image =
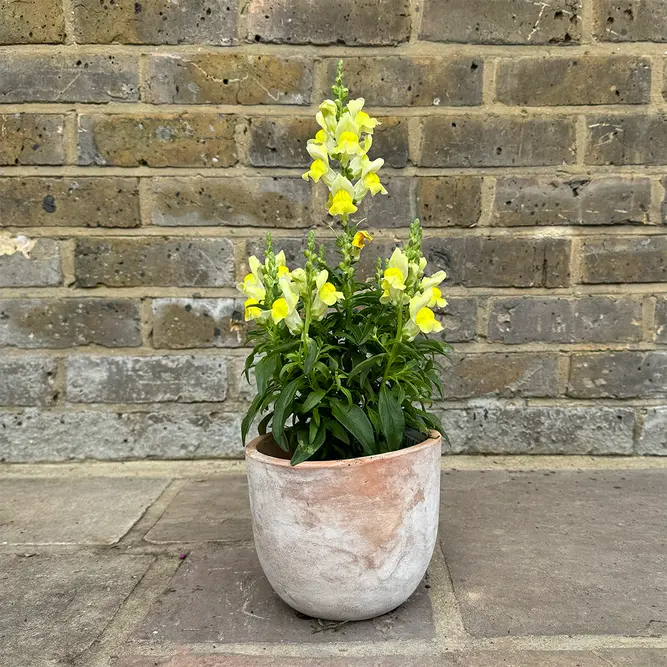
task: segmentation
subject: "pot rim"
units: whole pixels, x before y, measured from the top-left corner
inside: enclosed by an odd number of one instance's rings
[[[251,459],[265,464],[297,471],[301,469],[315,470],[345,468],[353,466],[357,467],[371,464],[380,461],[406,456],[411,453],[437,445],[440,448],[442,436],[438,431],[430,430],[428,438],[418,444],[391,452],[348,459],[338,459],[327,461],[304,461],[296,466],[292,466],[289,459],[282,459],[258,452],[257,445],[265,439],[274,437],[269,433],[259,436],[247,444],[245,451],[246,460]]]

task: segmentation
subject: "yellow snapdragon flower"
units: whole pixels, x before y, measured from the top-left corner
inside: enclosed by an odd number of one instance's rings
[[[259,301],[252,298],[248,298],[244,303],[244,317],[245,321],[249,321],[253,320],[260,319],[265,311],[258,307],[259,305]]]
[[[399,304],[404,302],[404,294],[409,269],[407,256],[397,247],[393,253],[385,269],[381,286],[383,291],[380,301],[383,303],[391,302]]]
[[[380,124],[376,119],[370,117],[368,113],[362,111],[365,101],[363,98],[358,98],[347,103],[347,110],[357,129],[357,133],[360,134],[365,133],[372,134],[376,126]]]
[[[369,191],[372,197],[379,193],[387,195],[387,191],[381,183],[377,171],[384,165],[384,160],[380,158],[371,161],[367,155],[363,155],[360,159],[355,159],[352,168],[358,175],[359,179],[354,187],[354,195],[356,201],[361,201]]]
[[[321,178],[325,184],[330,187],[336,175],[329,165],[329,153],[325,143],[309,140],[307,146],[307,150],[313,161],[310,166],[309,171],[303,174],[302,178],[307,181],[310,177],[314,182],[318,182]]]
[[[358,231],[353,238],[352,243],[353,246],[359,249],[363,249],[365,247],[366,243],[372,241],[371,235],[366,231]]]
[[[316,120],[322,129],[329,132],[334,133],[337,125],[337,108],[335,102],[327,99],[320,104],[319,109],[316,115]]]
[[[435,318],[435,314],[428,305],[434,298],[433,291],[432,287],[416,295],[410,301],[409,308],[410,318],[403,328],[403,335],[408,341],[412,341],[420,332],[425,334],[438,332],[443,330],[442,324]]]
[[[334,153],[346,156],[358,156],[363,155],[364,150],[360,144],[360,138],[357,127],[350,115],[345,113],[338,122],[335,132],[337,143],[333,150]]]
[[[335,286],[328,281],[328,271],[323,270],[318,273],[316,280],[316,288],[314,294],[312,309],[312,315],[315,320],[321,319],[326,313],[329,307],[333,306],[344,298],[343,293],[336,290]]]
[[[249,256],[248,262],[251,272],[244,277],[243,282],[237,285],[237,289],[251,299],[255,300],[257,303],[261,303],[265,298],[266,292],[262,279],[262,265],[256,256]]]
[[[349,180],[340,174],[338,174],[332,183],[330,200],[328,203],[328,210],[330,215],[334,216],[338,215],[351,214],[356,212],[358,208],[354,205],[353,196],[354,191],[352,185]]]
[[[302,320],[298,312],[297,307],[299,296],[292,283],[289,277],[284,277],[280,279],[279,284],[283,297],[276,299],[272,305],[271,312],[271,317],[274,323],[277,324],[284,321],[291,333],[295,334],[300,332],[303,326]]]

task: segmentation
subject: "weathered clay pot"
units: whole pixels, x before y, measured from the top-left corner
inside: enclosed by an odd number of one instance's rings
[[[386,613],[403,603],[415,590],[425,573],[435,547],[439,506],[441,436],[433,431],[429,439],[417,445],[391,453],[346,460],[302,463],[293,468],[270,435],[259,437],[247,445],[246,454],[255,545],[265,575],[279,596],[295,609],[309,616],[332,620],[363,620]]]

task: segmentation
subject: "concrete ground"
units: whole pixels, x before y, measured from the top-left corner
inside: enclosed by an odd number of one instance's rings
[[[5,667],[155,667],[667,667],[667,459],[511,458],[456,457],[444,459],[440,543],[423,584],[406,604],[384,617],[360,623],[328,623],[298,615],[276,598],[261,573],[254,551],[242,464],[217,462],[143,462],[120,464],[0,465],[0,666]]]

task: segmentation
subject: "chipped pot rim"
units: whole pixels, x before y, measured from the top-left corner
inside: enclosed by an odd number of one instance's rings
[[[264,441],[273,438],[270,433],[259,436],[247,444],[245,451],[246,460],[251,459],[265,464],[297,471],[303,469],[315,470],[343,468],[354,466],[359,467],[377,462],[402,457],[435,446],[441,447],[442,435],[434,430],[430,430],[428,438],[418,444],[391,452],[348,459],[338,459],[326,461],[305,461],[295,466],[290,465],[290,459],[284,459],[265,454],[258,451],[257,446]]]

